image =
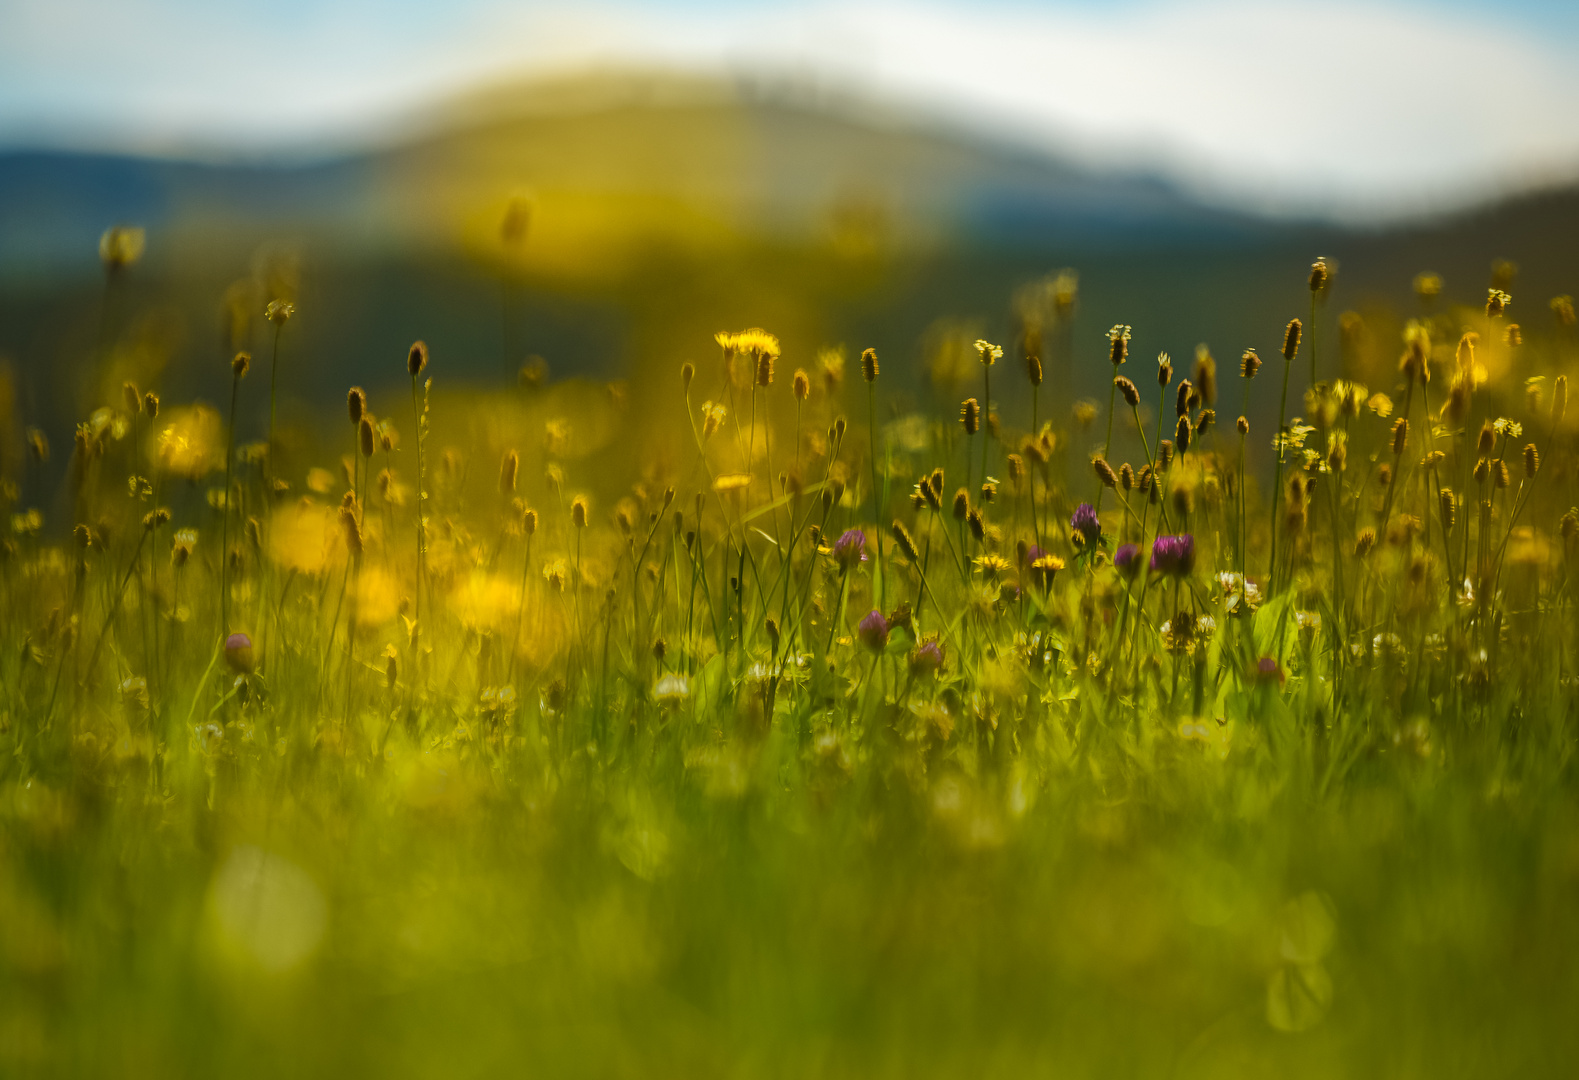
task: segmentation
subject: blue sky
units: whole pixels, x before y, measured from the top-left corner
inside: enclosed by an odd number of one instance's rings
[[[209,0],[0,0],[0,146],[100,146],[158,152],[249,153],[384,138],[436,104],[486,83],[600,67],[648,67],[793,80],[1007,135],[1102,164],[1154,168],[1223,197],[1281,206],[1374,213],[1575,177],[1579,170],[1579,1],[1523,0],[1491,6],[1460,0],[1130,0],[1119,3],[966,3],[959,0],[859,0],[741,3],[598,0],[571,5],[484,0],[363,0],[226,3]]]

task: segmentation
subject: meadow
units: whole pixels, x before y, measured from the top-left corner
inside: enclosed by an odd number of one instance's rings
[[[1566,381],[1579,359],[1572,299],[1521,296],[1513,263],[1456,292],[1430,271],[1399,284],[1395,314],[1330,310],[1335,263],[1288,268],[1286,326],[1254,347],[1158,356],[1143,326],[1087,326],[1073,271],[1033,282],[1013,297],[1014,337],[937,350],[928,377],[958,408],[897,408],[893,363],[860,344],[793,352],[768,329],[721,328],[672,370],[632,383],[553,378],[530,362],[509,385],[446,384],[446,356],[415,341],[371,394],[357,386],[305,416],[278,409],[302,374],[292,323],[315,299],[287,272],[227,295],[224,402],[174,401],[135,381],[110,313],[151,238],[123,226],[105,233],[98,337],[81,359],[102,399],[65,445],[30,426],[6,382],[0,589],[0,1071],[8,1075],[1099,1076],[1566,1076],[1579,1056],[1579,803],[1575,772],[1579,463]],[[497,242],[523,244],[532,206],[512,203]],[[237,408],[268,413],[262,440],[238,441]],[[1097,400],[1069,399],[1076,368],[1104,384]],[[1266,380],[1278,387],[1276,416],[1247,405]]]

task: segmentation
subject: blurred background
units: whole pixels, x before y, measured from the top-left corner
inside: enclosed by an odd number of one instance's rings
[[[1012,346],[1029,318],[1058,324],[1049,388],[1055,409],[1107,391],[1106,328],[1132,324],[1134,356],[1188,358],[1204,343],[1229,367],[1247,346],[1275,356],[1285,321],[1307,313],[1306,268],[1320,254],[1339,267],[1323,334],[1349,310],[1366,312],[1370,346],[1355,336],[1331,368],[1388,380],[1417,271],[1441,274],[1444,303],[1482,304],[1494,259],[1517,263],[1514,316],[1544,325],[1548,296],[1579,291],[1570,249],[1579,229],[1579,7],[1561,0],[1205,3],[504,3],[493,0],[217,3],[194,0],[13,0],[0,6],[0,361],[12,375],[13,412],[60,441],[95,407],[116,405],[124,378],[179,399],[225,400],[231,350],[269,348],[265,303],[289,297],[298,309],[283,337],[282,415],[302,420],[337,409],[350,382],[401,392],[406,346],[426,338],[442,380],[523,392],[567,377],[611,381],[676,398],[680,363],[716,364],[714,331],[760,324],[784,339],[784,371],[873,345],[881,351],[892,414],[957,402],[965,345],[980,335]],[[99,258],[100,233],[118,222],[147,230],[140,260],[109,276]],[[242,407],[254,435],[266,419],[256,397]],[[1005,388],[1003,410],[1030,412]]]

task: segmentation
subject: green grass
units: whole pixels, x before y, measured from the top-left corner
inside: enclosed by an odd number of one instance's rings
[[[804,358],[813,393],[798,405],[787,372],[753,388],[758,355],[711,361],[669,398],[636,402],[571,384],[509,395],[446,393],[438,355],[408,399],[398,358],[370,405],[399,430],[348,478],[335,473],[352,431],[233,451],[225,427],[198,414],[104,412],[81,428],[59,504],[72,520],[41,525],[24,513],[41,482],[6,488],[14,517],[0,576],[0,1072],[7,1075],[1100,1076],[1562,1076],[1579,1054],[1579,808],[1572,760],[1575,736],[1574,426],[1552,403],[1575,352],[1562,312],[1515,343],[1479,306],[1428,311],[1400,348],[1421,347],[1429,385],[1385,360],[1335,348],[1316,304],[1316,373],[1342,374],[1298,403],[1306,356],[1269,359],[1290,372],[1288,486],[1259,498],[1253,477],[1273,475],[1270,426],[1254,418],[1243,441],[1227,417],[1242,388],[1225,362],[1214,402],[1185,403],[1193,444],[1157,472],[1158,488],[1106,492],[1099,540],[1075,542],[1070,514],[1100,493],[1085,451],[1109,425],[1100,408],[1034,431],[1015,429],[1027,388],[1011,347],[990,380],[998,422],[967,438],[953,417],[889,416],[891,364],[870,385]],[[1145,408],[1113,414],[1112,459],[1154,460],[1177,395],[1137,353],[1126,363]],[[1119,574],[1112,555],[1163,533],[1195,537],[1188,572]],[[1047,337],[1083,343],[1058,363],[1108,364],[1099,332],[1057,323]],[[1453,347],[1465,329],[1479,333],[1483,386]],[[951,487],[970,471],[972,521],[955,521]],[[1039,407],[1066,414],[1053,357]],[[1475,389],[1463,411],[1441,411],[1454,376]],[[1482,420],[1503,423],[1475,480]],[[1439,487],[1468,494],[1444,532]],[[849,529],[864,530],[866,559],[839,559]],[[930,498],[913,484],[937,467],[953,480]],[[504,453],[519,453],[519,486],[496,483]],[[250,635],[251,656],[221,645],[231,631]],[[585,490],[592,510],[577,528],[571,502]],[[281,332],[281,382],[291,365],[289,324]],[[903,522],[920,563],[887,528]]]

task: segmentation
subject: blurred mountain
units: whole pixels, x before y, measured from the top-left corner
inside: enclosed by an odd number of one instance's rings
[[[1104,392],[1108,375],[1079,359],[1100,353],[1109,324],[1133,324],[1137,356],[1165,348],[1186,356],[1203,340],[1228,357],[1251,345],[1273,351],[1286,318],[1306,313],[1305,270],[1318,253],[1341,265],[1329,317],[1345,306],[1405,301],[1415,271],[1438,270],[1461,300],[1483,298],[1489,262],[1509,256],[1524,265],[1519,295],[1579,291],[1565,240],[1579,233],[1579,191],[1545,192],[1449,218],[1356,229],[1266,217],[1213,205],[1156,176],[1103,173],[1006,139],[796,89],[610,73],[491,90],[445,106],[362,148],[254,162],[15,150],[0,154],[0,353],[20,365],[26,404],[72,416],[118,385],[79,372],[97,333],[126,336],[153,310],[161,320],[142,375],[218,396],[223,378],[222,298],[283,262],[301,268],[289,349],[305,360],[291,391],[311,400],[351,382],[393,378],[409,341],[425,337],[453,375],[511,379],[529,354],[545,357],[552,373],[643,379],[709,356],[717,328],[764,324],[785,339],[787,367],[806,363],[820,345],[877,345],[895,360],[898,385],[919,384],[929,350],[950,333],[1013,337],[1013,290],[1065,265],[1079,269],[1082,284],[1070,371],[1057,385],[1067,395]],[[148,228],[148,256],[107,300],[96,258],[97,236],[114,221]],[[525,246],[513,256],[498,231],[512,193],[530,191],[534,210]]]

